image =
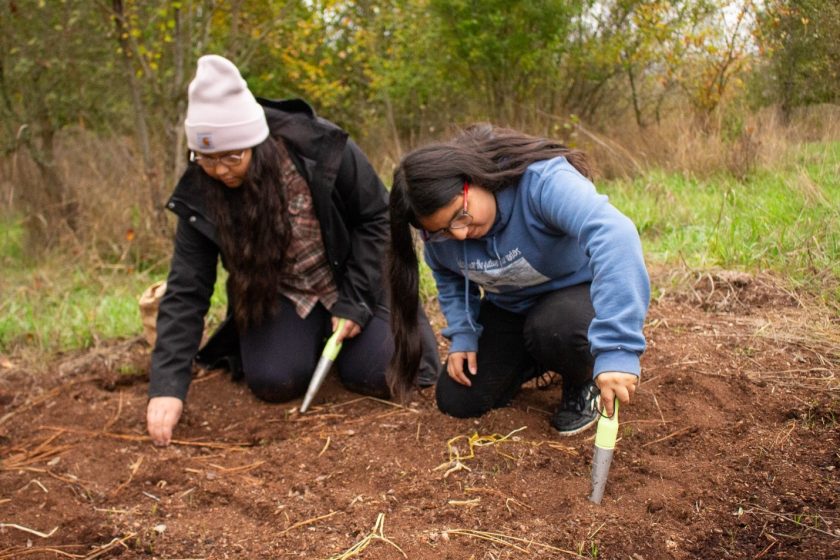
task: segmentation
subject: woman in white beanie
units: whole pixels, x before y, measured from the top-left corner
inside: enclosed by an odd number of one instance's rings
[[[384,397],[388,395],[385,372],[394,347],[381,274],[388,233],[387,192],[365,156],[338,126],[318,117],[303,100],[275,101],[254,98],[234,64],[221,56],[210,55],[199,58],[196,75],[189,87],[185,126],[191,162],[166,206],[179,217],[166,293],[161,301],[151,368],[147,425],[152,440],[159,445],[168,444],[182,411],[191,378],[193,360],[208,367],[224,366],[243,378],[258,398],[281,403],[304,395],[325,337],[337,328],[339,319],[345,319],[339,338],[345,343],[336,363],[341,382],[353,391]],[[219,257],[228,272],[229,317],[199,352],[204,317],[209,307]],[[433,334],[424,315],[418,325],[423,335],[425,378],[431,384],[440,365]]]

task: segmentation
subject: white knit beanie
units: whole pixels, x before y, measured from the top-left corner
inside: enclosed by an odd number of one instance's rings
[[[269,131],[263,108],[259,105],[235,65],[226,58],[216,55],[205,55],[198,59],[196,74],[188,89],[188,105],[185,125],[188,147],[192,150],[210,153],[249,148],[257,145],[268,137]]]

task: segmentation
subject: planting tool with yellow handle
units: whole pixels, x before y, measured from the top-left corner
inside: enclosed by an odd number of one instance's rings
[[[338,341],[338,335],[344,330],[345,319],[339,319],[337,326],[334,332],[327,341],[324,348],[318,363],[314,371],[301,407],[299,412],[304,413],[308,410],[311,403],[321,386],[337,356],[343,344]]]
[[[597,430],[595,438],[595,447],[593,456],[592,475],[592,492],[588,499],[600,505],[604,492],[617,438],[619,422],[618,418],[619,406],[617,398],[614,402],[614,412],[612,416],[606,416],[602,413],[597,425]]]

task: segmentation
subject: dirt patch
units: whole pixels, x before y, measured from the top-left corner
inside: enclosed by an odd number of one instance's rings
[[[257,401],[243,385],[210,371],[197,378],[176,437],[181,442],[166,449],[155,449],[144,436],[148,349],[138,341],[118,343],[63,360],[40,377],[6,364],[0,369],[0,558],[837,558],[840,549],[840,415],[836,322],[825,327],[825,337],[814,336],[824,318],[810,317],[800,304],[779,305],[778,293],[745,297],[743,290],[761,290],[755,282],[742,288],[735,307],[663,296],[652,307],[647,328],[650,348],[643,359],[644,376],[634,403],[622,409],[620,438],[603,504],[588,501],[592,432],[570,438],[558,438],[547,422],[561,389],[527,386],[511,406],[476,420],[455,420],[438,413],[428,390],[405,407],[349,393],[329,378],[316,405],[306,416],[295,412],[299,402],[273,406]],[[451,450],[475,457],[452,461]]]

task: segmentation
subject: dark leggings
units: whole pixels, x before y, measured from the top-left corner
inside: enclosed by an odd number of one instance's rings
[[[300,318],[287,298],[282,296],[279,311],[264,323],[241,334],[240,345],[244,379],[257,398],[271,402],[283,402],[304,396],[326,339],[331,333],[331,313],[319,303],[305,319]],[[389,396],[385,375],[394,348],[388,309],[377,306],[374,315],[357,336],[345,340],[336,362],[339,378],[348,389],[362,394],[385,398]],[[440,364],[434,335],[425,314],[420,314],[420,327],[424,351],[421,367],[435,371]]]
[[[563,376],[563,387],[579,387],[591,379],[594,361],[589,349],[588,328],[594,316],[589,290],[591,284],[585,283],[546,294],[524,315],[508,312],[483,299],[480,307],[479,322],[484,328],[478,347],[476,375],[467,374],[472,384],[471,388],[460,384],[447,375],[445,364],[437,383],[436,396],[438,406],[443,413],[462,418],[479,416],[492,409],[508,405],[524,383],[546,371],[554,371]]]

